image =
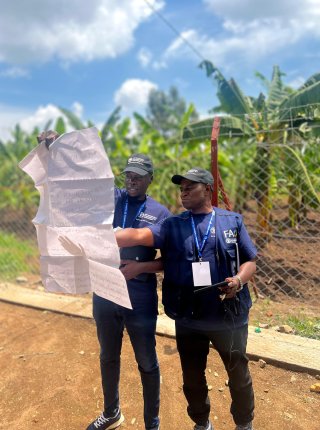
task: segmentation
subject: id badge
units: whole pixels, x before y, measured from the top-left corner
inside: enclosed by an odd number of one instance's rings
[[[211,285],[212,283],[211,279],[210,266],[208,261],[204,262],[200,262],[193,262],[192,265],[193,278],[194,286],[204,286]]]

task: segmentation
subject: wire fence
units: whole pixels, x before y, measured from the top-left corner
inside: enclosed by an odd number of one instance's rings
[[[295,125],[297,118],[293,117],[291,127],[280,130],[262,130],[249,138],[245,133],[230,133],[224,128],[219,138],[219,168],[225,189],[232,204],[232,209],[243,214],[245,223],[258,248],[258,269],[252,283],[253,292],[259,297],[266,297],[289,304],[293,301],[299,303],[307,309],[319,309],[320,301],[320,290],[318,286],[320,262],[318,247],[320,236],[320,141],[317,135],[319,128],[314,126],[308,138],[302,138]],[[37,248],[35,231],[31,221],[37,209],[27,212],[23,207],[19,209],[0,209],[0,282],[24,276],[32,283],[39,281],[39,257]],[[207,136],[210,139],[212,122],[208,119]],[[264,141],[260,138],[262,134],[273,137]],[[221,194],[219,206],[224,206]],[[162,199],[161,203],[166,204]]]
[[[268,297],[280,302],[300,304],[308,309],[313,308],[319,315],[320,295],[318,284],[320,272],[320,257],[318,251],[318,245],[320,237],[320,138],[319,105],[293,107],[279,111],[277,121],[272,125],[265,120],[268,112],[259,112],[248,115],[239,115],[234,118],[221,117],[218,151],[219,169],[225,191],[234,211],[242,213],[248,229],[258,248],[257,273],[253,280],[254,291],[257,297]],[[189,124],[184,135],[186,142],[193,142],[209,140],[211,136],[213,117],[199,123]],[[223,189],[219,191],[219,207],[224,205]]]

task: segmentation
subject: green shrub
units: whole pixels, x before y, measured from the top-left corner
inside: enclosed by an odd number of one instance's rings
[[[301,336],[320,340],[320,318],[312,318],[305,316],[288,316],[286,323],[294,329],[296,334]]]
[[[35,263],[38,259],[38,250],[35,243],[31,241],[18,239],[15,234],[2,231],[0,231],[0,280],[11,280],[24,273],[34,273],[38,272]]]

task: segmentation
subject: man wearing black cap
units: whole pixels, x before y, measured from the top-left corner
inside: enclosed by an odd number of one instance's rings
[[[256,270],[255,260],[257,252],[243,224],[241,215],[211,206],[213,179],[211,173],[203,169],[195,167],[182,175],[173,175],[172,182],[180,186],[182,204],[187,210],[179,215],[168,218],[160,225],[137,230],[128,229],[115,233],[119,246],[145,245],[161,249],[164,268],[164,276],[162,293],[164,309],[167,315],[175,320],[177,345],[180,357],[183,374],[183,388],[188,404],[187,410],[190,417],[195,423],[194,430],[214,430],[209,418],[210,404],[205,373],[210,341],[221,357],[229,377],[229,387],[232,400],[231,411],[237,430],[252,430],[254,399],[251,377],[249,372],[246,351],[248,331],[248,317],[251,301],[247,283]]]
[[[119,398],[120,360],[123,331],[125,326],[132,343],[142,382],[144,403],[144,418],[146,430],[159,430],[159,422],[160,374],[156,351],[155,331],[156,327],[158,298],[156,288],[157,284],[155,272],[162,270],[162,263],[159,259],[155,261],[156,251],[154,247],[137,246],[132,248],[121,248],[120,253],[122,265],[121,269],[127,281],[128,290],[133,310],[129,310],[94,294],[93,299],[93,314],[96,322],[98,339],[100,344],[100,362],[103,392],[104,396],[104,410],[100,416],[90,424],[87,430],[100,430],[113,429],[119,426],[124,419],[121,413]],[[163,206],[146,194],[147,190],[153,179],[153,167],[152,160],[144,154],[134,154],[128,159],[126,167],[123,172],[125,176],[125,189],[115,189],[115,211],[113,224],[114,228],[130,228],[137,229],[158,224],[172,214]]]

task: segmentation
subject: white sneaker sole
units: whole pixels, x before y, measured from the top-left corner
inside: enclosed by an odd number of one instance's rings
[[[107,428],[107,430],[110,430],[115,429],[121,425],[121,424],[124,420],[124,416],[121,414],[121,415],[118,421],[117,421]]]

